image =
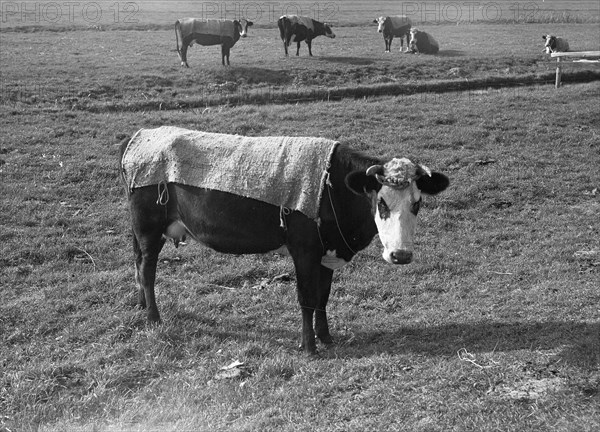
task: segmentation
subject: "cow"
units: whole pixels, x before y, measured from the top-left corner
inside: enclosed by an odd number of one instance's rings
[[[544,53],[549,54],[556,52],[564,52],[569,51],[569,45],[566,39],[548,34],[541,37],[545,40]]]
[[[288,55],[288,48],[292,42],[297,42],[297,49],[296,56],[299,56],[300,43],[304,40],[308,47],[309,55],[313,57],[312,50],[312,40],[319,36],[323,35],[329,38],[335,38],[335,35],[327,23],[322,23],[311,18],[303,16],[291,15],[283,15],[278,20],[278,27],[280,32],[280,36],[283,42],[286,58]]]
[[[412,53],[437,54],[439,51],[439,45],[437,41],[428,33],[419,30],[413,27],[410,31],[410,39],[409,48]]]
[[[378,32],[383,34],[385,45],[385,53],[390,52],[392,42],[395,37],[399,37],[401,45],[400,51],[403,51],[404,36],[406,39],[406,49],[408,52],[409,46],[409,34],[412,24],[411,19],[404,15],[398,16],[382,16],[374,20],[374,23],[378,24]]]
[[[181,61],[181,66],[189,67],[187,60],[187,49],[195,43],[205,46],[216,45],[221,45],[222,63],[224,67],[226,59],[228,65],[230,65],[230,50],[241,37],[243,38],[247,37],[248,27],[254,23],[244,18],[237,20],[184,18],[176,21],[175,26],[176,41],[178,54]],[[181,48],[178,44],[181,39]]]
[[[334,142],[324,174],[320,199],[315,219],[297,210],[283,211],[283,207],[215,189],[191,186],[188,182],[166,182],[133,188],[126,177],[127,166],[125,162],[132,140],[125,138],[120,147],[120,169],[126,186],[132,225],[136,283],[138,287],[138,306],[147,310],[148,323],[160,322],[154,288],[158,257],[166,241],[170,239],[176,245],[187,236],[218,252],[236,254],[257,254],[285,250],[292,258],[296,272],[297,295],[302,317],[301,347],[309,354],[316,354],[315,335],[324,344],[332,344],[326,310],[331,288],[333,271],[348,262],[378,234],[383,246],[382,259],[391,264],[407,264],[412,261],[417,214],[422,205],[424,195],[435,195],[446,189],[450,183],[447,177],[407,158],[396,158],[385,160],[358,152],[341,143]],[[259,145],[265,140],[278,137],[244,137],[213,133],[235,146],[240,139],[257,140]],[[172,145],[187,146],[184,134],[207,133],[183,129],[184,133],[177,136]],[[156,155],[151,153],[152,141],[148,138],[140,148],[149,159],[156,160]],[[261,177],[258,184],[278,184]],[[185,158],[176,164],[178,170],[182,170],[181,164],[191,160]],[[223,163],[232,171],[240,165]],[[162,128],[141,130],[155,133]]]

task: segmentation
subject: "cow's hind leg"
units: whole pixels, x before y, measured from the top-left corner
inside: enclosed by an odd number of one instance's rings
[[[138,306],[147,308],[147,318],[149,322],[157,322],[161,320],[156,303],[154,289],[157,265],[159,254],[165,242],[163,235],[167,224],[167,213],[164,206],[156,202],[156,186],[136,189],[129,197],[130,203],[134,239],[133,244],[135,256],[136,282],[138,286]]]
[[[138,246],[136,251],[136,282],[138,286],[138,305],[142,308],[147,308],[147,318],[148,322],[160,322],[160,317],[156,302],[154,290],[157,266],[159,254],[165,242],[161,232],[145,234],[141,239],[137,241]]]
[[[300,45],[300,41],[298,41],[297,44],[297,49],[296,56],[299,56]]]
[[[326,311],[326,308],[330,294],[333,272],[333,270],[321,266],[320,271],[318,304],[315,313],[315,329],[316,335],[322,343],[327,344],[333,343],[333,340],[330,334],[329,329]]]

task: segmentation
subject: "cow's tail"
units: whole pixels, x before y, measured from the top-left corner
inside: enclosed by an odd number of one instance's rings
[[[182,58],[180,49],[179,44],[179,40],[181,36],[182,44],[183,46],[183,38],[181,32],[181,24],[179,20],[177,20],[175,24],[176,44],[176,49],[178,53],[178,55],[181,61],[183,61]]]

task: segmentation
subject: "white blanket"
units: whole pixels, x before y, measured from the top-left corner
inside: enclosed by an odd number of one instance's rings
[[[251,137],[203,132],[168,126],[153,129],[141,129],[131,139],[123,155],[121,167],[126,184],[131,189],[167,182],[171,182],[232,193],[301,212],[313,219],[317,219],[322,193],[327,176],[332,153],[338,143],[329,139],[310,137]]]
[[[210,19],[184,18],[179,20],[183,37],[184,36],[194,33],[206,35],[211,35],[234,38],[234,24],[232,20]]]
[[[286,15],[281,17],[287,17],[293,25],[294,24],[301,24],[308,28],[309,29],[314,32],[314,28],[313,21],[310,17],[295,15]]]

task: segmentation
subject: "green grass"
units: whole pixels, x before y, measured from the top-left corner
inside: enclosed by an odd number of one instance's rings
[[[596,430],[600,425],[600,316],[598,312],[598,141],[598,84],[570,85],[556,92],[552,87],[496,90],[297,105],[287,110],[276,106],[215,107],[203,112],[187,111],[106,114],[48,108],[1,107],[5,133],[1,140],[3,177],[1,269],[3,303],[0,307],[2,380],[0,398],[3,425],[10,430],[265,430],[353,430]],[[420,216],[416,262],[408,266],[392,267],[381,261],[378,239],[335,277],[330,309],[332,332],[338,343],[314,361],[297,350],[300,319],[292,281],[273,282],[273,277],[294,271],[288,259],[275,256],[227,256],[192,245],[177,249],[167,245],[160,260],[157,293],[164,324],[146,328],[144,313],[136,310],[127,209],[116,168],[116,134],[155,124],[171,124],[214,131],[244,131],[252,135],[317,135],[342,140],[361,150],[386,156],[409,155],[450,176],[453,186],[436,199],[428,199]],[[236,359],[246,363],[249,375],[242,379],[216,380],[219,369]]]

